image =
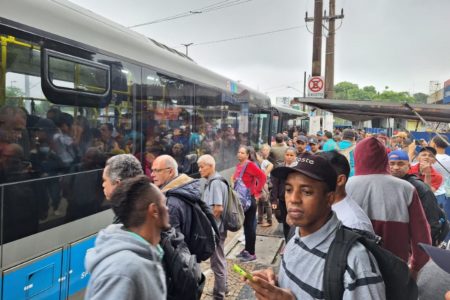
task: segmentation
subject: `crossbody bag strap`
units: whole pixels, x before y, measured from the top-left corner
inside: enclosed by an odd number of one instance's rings
[[[243,176],[247,167],[249,162],[247,162],[244,166],[240,173],[239,177],[238,178],[238,179],[242,179]]]

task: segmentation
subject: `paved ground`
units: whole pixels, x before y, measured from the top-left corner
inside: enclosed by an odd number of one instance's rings
[[[245,263],[241,263],[234,257],[243,249],[244,245],[237,239],[242,235],[242,231],[235,233],[229,232],[225,244],[225,252],[227,253],[228,275],[228,282],[229,294],[227,299],[255,299],[253,293],[252,289],[248,286],[240,282],[239,276],[235,272],[231,270],[233,264],[237,263],[241,265],[248,271],[263,269],[271,266],[277,268],[279,264],[279,252],[284,243],[281,224],[279,226],[274,217],[274,224],[270,227],[261,227],[258,225],[257,229],[256,250],[257,260],[252,262]],[[209,261],[202,263],[202,268],[207,278],[205,287],[202,299],[207,300],[213,299],[206,291],[212,291],[214,281],[214,277],[209,265]]]

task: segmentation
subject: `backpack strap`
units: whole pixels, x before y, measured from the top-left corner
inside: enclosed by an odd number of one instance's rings
[[[295,232],[296,228],[295,226],[291,226],[287,236],[286,244],[295,236]]]
[[[351,231],[345,229],[345,227],[341,225],[337,229],[335,238],[330,247],[327,254],[324,270],[323,285],[325,300],[341,300],[344,292],[344,282],[343,284],[345,270],[347,265],[347,257],[349,252],[353,245],[359,238],[357,234]]]

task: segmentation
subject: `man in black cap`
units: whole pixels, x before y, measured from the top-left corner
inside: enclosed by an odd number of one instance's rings
[[[319,142],[317,138],[312,137],[312,138],[309,139],[309,145],[311,149],[311,153],[314,154],[318,153],[319,151],[320,153],[319,145],[320,147]]]
[[[306,148],[308,144],[308,138],[304,135],[300,135],[296,137],[296,141],[295,141],[297,152],[297,159],[298,159],[306,154],[310,154],[309,153],[306,149]]]
[[[296,167],[279,167],[273,170],[271,175],[285,181],[286,185],[285,197],[287,209],[287,220],[295,229],[295,233],[286,245],[278,277],[271,269],[253,272],[253,280],[247,282],[255,291],[258,299],[324,299],[323,279],[326,256],[336,235],[336,231],[341,224],[336,215],[330,208],[334,200],[337,178],[337,173],[326,159],[317,155],[311,155],[300,159]],[[343,299],[385,299],[385,286],[375,258],[360,244],[355,242],[348,255],[346,271],[343,282],[344,289]]]

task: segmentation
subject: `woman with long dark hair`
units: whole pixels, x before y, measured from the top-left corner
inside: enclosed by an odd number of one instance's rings
[[[251,147],[241,146],[238,150],[237,156],[238,162],[235,172],[232,178],[235,188],[242,197],[247,199],[247,202],[243,205],[245,217],[244,222],[245,248],[241,253],[237,255],[243,262],[252,261],[256,259],[255,251],[256,233],[256,200],[261,197],[262,190],[266,181],[266,177],[263,171],[251,160],[255,157],[251,155],[254,151]],[[247,192],[247,195],[242,195]]]

